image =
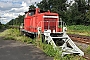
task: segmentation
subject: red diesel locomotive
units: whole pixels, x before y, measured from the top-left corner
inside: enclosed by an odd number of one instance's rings
[[[29,10],[28,12],[25,12],[24,25],[24,29],[22,29],[22,33],[23,31],[25,35],[26,34],[27,36],[27,34],[33,37],[35,37],[36,34],[38,34],[38,28],[40,28],[42,33],[43,34],[45,30],[51,30],[51,32],[61,32],[62,30],[63,29],[59,28],[59,17],[57,13],[53,13],[48,10],[49,11],[43,11],[38,8],[37,8],[33,10]]]
[[[42,42],[45,41],[47,43],[52,45],[54,49],[58,49],[56,48],[58,47],[62,49],[62,56],[66,55],[67,54],[79,54],[80,56],[84,56],[84,52],[79,49],[70,38],[66,33],[67,28],[66,27],[64,22],[62,22],[61,18],[59,21],[59,15],[57,13],[53,13],[49,11],[43,11],[38,8],[37,8],[33,10],[29,10],[28,12],[25,12],[24,24],[25,25],[21,26],[20,25],[21,31],[22,32],[26,35],[28,35],[32,38],[37,37],[35,36],[40,36],[41,33],[42,37]]]

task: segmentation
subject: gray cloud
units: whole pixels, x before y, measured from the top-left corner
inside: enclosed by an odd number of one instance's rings
[[[23,15],[25,11],[27,11],[29,7],[31,4],[35,4],[36,1],[37,3],[41,1],[42,0],[0,0],[0,16],[5,17],[7,18],[3,19],[2,18],[2,23],[4,23],[4,24],[11,20],[11,19],[16,18],[19,14],[22,15]]]

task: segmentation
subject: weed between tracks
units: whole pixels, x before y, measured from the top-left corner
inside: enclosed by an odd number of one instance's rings
[[[48,44],[42,43],[41,37],[40,39],[35,38],[37,39],[32,39],[28,37],[24,36],[23,37],[18,29],[8,29],[3,32],[1,33],[0,34],[1,37],[5,37],[5,40],[16,40],[28,43],[32,43],[37,46],[46,53],[46,55],[53,57],[54,57],[54,60],[85,60],[85,59],[76,55],[75,56],[73,55],[68,55],[64,57],[61,57],[61,55],[62,51],[54,50],[52,46]],[[60,50],[60,49],[59,48],[59,50]]]

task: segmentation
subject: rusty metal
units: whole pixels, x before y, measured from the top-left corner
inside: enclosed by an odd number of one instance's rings
[[[81,56],[84,58],[88,60],[90,60],[90,58],[86,56]]]
[[[68,34],[73,41],[79,42],[87,44],[90,44],[90,36],[87,36],[75,34]]]

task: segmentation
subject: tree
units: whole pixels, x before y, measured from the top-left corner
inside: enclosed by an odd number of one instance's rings
[[[45,11],[50,10],[50,5],[48,1],[50,0],[42,0],[41,2],[36,5],[40,8],[40,9]],[[52,1],[53,1],[54,0],[52,0]]]
[[[7,25],[21,25],[19,24],[24,23],[24,15],[22,16],[23,15],[19,15],[17,18],[13,19],[9,22],[8,21]]]
[[[41,9],[46,11],[49,10],[52,12],[54,12],[58,13],[60,17],[64,20],[65,20],[66,16],[65,18],[65,14],[67,9],[67,5],[66,1],[68,0],[42,0],[41,2],[36,5]]]
[[[0,21],[0,28],[2,28],[2,25]]]
[[[61,11],[65,11],[66,9],[66,1],[68,0],[42,0],[41,2],[37,4],[38,7],[43,10],[50,10],[54,12],[57,12],[61,10]]]
[[[78,7],[78,11],[81,13],[86,13],[86,9],[87,5],[86,7],[87,3],[86,5],[86,0],[75,0],[75,2],[76,2]]]
[[[87,4],[87,10],[90,10],[90,0],[86,0]]]
[[[90,18],[90,0],[73,0],[76,2],[72,3],[72,0],[69,4],[68,2],[67,4],[68,0],[43,0],[39,3],[36,4],[38,5],[35,6],[36,5],[31,5],[29,6],[29,10],[32,10],[36,8],[36,7],[37,6],[39,8],[42,10],[46,11],[49,10],[52,12],[58,13],[60,18],[64,19],[62,20],[64,21],[69,25],[73,25],[71,24],[77,25],[75,24],[79,25],[82,24],[86,24],[88,20],[89,22],[90,20],[89,16]],[[20,14],[18,17],[8,23],[11,24],[12,24],[11,22],[13,21],[13,24],[17,24],[20,25],[22,22],[23,24],[24,16],[20,16]],[[68,6],[68,10],[67,8]]]
[[[86,22],[89,26],[90,24],[90,9],[86,14]]]
[[[75,21],[78,21],[80,13],[79,13],[77,4],[75,3],[73,3],[69,8],[66,13],[67,19],[65,20],[69,22],[68,23],[69,25],[78,23]]]
[[[75,2],[71,5],[69,5],[69,8],[66,13],[67,19],[69,26],[71,23],[71,25],[73,24],[76,25],[74,24],[78,25],[83,24],[84,25],[87,20],[85,15],[86,13],[87,7],[86,9],[87,5],[86,7],[87,4],[85,0],[75,0]]]
[[[34,5],[30,5],[29,8],[29,10],[32,10],[36,8]]]

